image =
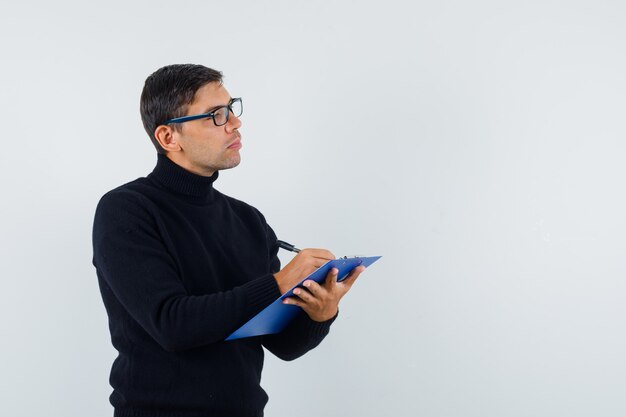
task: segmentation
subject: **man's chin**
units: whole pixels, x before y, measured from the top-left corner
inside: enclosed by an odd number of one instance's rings
[[[241,160],[240,156],[236,158],[232,158],[225,162],[220,169],[220,170],[224,170],[231,169],[236,167],[240,164]]]

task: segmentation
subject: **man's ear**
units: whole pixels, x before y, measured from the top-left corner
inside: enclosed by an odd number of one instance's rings
[[[173,152],[180,151],[181,147],[175,137],[174,133],[175,133],[171,127],[164,125],[159,125],[156,129],[154,133],[155,138],[163,149],[168,152]]]

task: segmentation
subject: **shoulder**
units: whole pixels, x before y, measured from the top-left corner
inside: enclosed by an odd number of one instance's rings
[[[109,191],[102,196],[99,201],[96,208],[96,219],[103,217],[118,217],[133,213],[137,214],[150,212],[153,204],[146,194],[144,189],[148,186],[145,178],[140,178],[115,188]]]
[[[241,216],[251,216],[256,218],[262,222],[262,223],[266,224],[266,220],[264,216],[258,209],[251,205],[245,202],[227,195],[220,193],[230,207]]]

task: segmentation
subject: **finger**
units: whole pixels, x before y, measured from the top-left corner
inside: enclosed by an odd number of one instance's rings
[[[284,305],[285,304],[297,306],[301,308],[310,317],[314,310],[311,307],[311,305],[297,298],[293,297],[288,297],[283,300]]]
[[[332,289],[333,286],[336,285],[338,275],[338,271],[339,272],[337,268],[332,268],[327,275],[325,281],[325,285],[327,289]]]
[[[328,260],[327,259],[317,258],[313,258],[313,266],[314,264],[316,268],[318,268],[322,266],[328,262]]]
[[[350,274],[345,279],[340,282],[341,285],[345,287],[345,292],[347,292],[351,287],[362,272],[367,268],[361,265],[356,268],[352,270]]]
[[[317,259],[315,259],[311,264],[302,269],[302,273],[301,277],[303,278],[309,275],[318,269],[326,263],[328,261]]]
[[[300,253],[301,254],[312,257],[321,259],[330,260],[336,259],[335,255],[329,251],[324,249],[305,248],[307,249],[302,249]]]
[[[283,299],[283,304],[292,305],[298,306],[302,308],[307,304],[297,297],[288,297]]]
[[[319,268],[328,262],[327,260],[319,258],[309,258],[308,260],[307,258],[303,265],[308,271],[308,269],[315,270]]]
[[[293,292],[299,299],[308,304],[310,304],[316,302],[316,299],[314,295],[306,289],[302,288],[295,288]]]
[[[312,280],[307,280],[303,282],[303,285],[314,297],[319,298],[323,297],[325,295],[326,291],[321,285],[316,282]]]

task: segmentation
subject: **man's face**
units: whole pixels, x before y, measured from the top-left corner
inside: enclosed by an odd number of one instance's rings
[[[241,126],[241,121],[230,112],[228,123],[222,126],[216,126],[211,118],[204,118],[182,123],[178,131],[173,131],[173,137],[179,144],[181,151],[171,156],[176,158],[181,165],[192,172],[202,175],[212,175],[214,171],[232,168],[238,165],[241,159],[239,151],[241,147],[241,136],[238,130]],[[192,115],[208,113],[220,106],[226,105],[230,102],[231,96],[221,83],[213,82],[202,86],[196,93],[192,102],[188,107],[186,115]]]

